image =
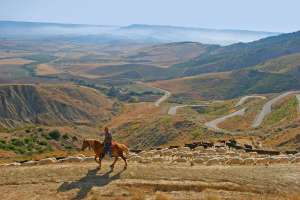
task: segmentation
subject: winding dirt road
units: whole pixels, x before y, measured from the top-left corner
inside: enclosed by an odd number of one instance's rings
[[[272,105],[277,102],[283,98],[288,96],[288,95],[300,93],[300,91],[291,91],[284,93],[272,99],[266,103],[263,107],[261,111],[256,117],[252,125],[252,128],[255,128],[260,126],[266,116],[272,112]],[[300,100],[299,97],[298,100]]]
[[[296,97],[298,101],[299,106],[298,107],[299,110],[298,110],[300,113],[300,94],[296,95]]]
[[[219,128],[217,125],[232,117],[237,116],[243,116],[245,114],[246,108],[244,108],[228,115],[218,118],[209,122],[207,122],[206,121],[205,126],[208,128],[215,131],[229,132],[229,131]]]
[[[155,106],[159,107],[161,103],[162,103],[168,99],[171,95],[171,93],[169,91],[161,89],[162,88],[155,88],[157,89],[164,92],[165,94],[154,103],[155,105]]]
[[[262,96],[252,95],[250,96],[246,96],[242,97],[239,101],[235,106],[236,107],[243,105],[247,100],[251,98],[255,98],[266,99],[266,97]]]

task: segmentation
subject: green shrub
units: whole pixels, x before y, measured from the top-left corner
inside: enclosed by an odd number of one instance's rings
[[[65,140],[69,139],[69,135],[67,134],[65,134],[61,137]]]
[[[47,141],[46,141],[42,140],[44,141],[39,141],[38,144],[44,146],[46,146],[48,144]]]
[[[11,142],[12,145],[17,146],[24,146],[24,142],[22,140],[18,139],[12,139]]]
[[[57,130],[52,130],[54,131],[50,131],[48,134],[48,135],[50,139],[59,140],[61,136],[61,133]]]

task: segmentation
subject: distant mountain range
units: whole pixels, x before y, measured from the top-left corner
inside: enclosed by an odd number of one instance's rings
[[[187,41],[198,42],[206,44],[212,44],[227,45],[239,42],[251,42],[263,38],[280,34],[280,33],[258,31],[236,30],[223,30],[198,28],[184,27],[168,26],[148,25],[136,24],[122,27],[120,26],[107,26],[95,25],[73,24],[45,23],[33,22],[0,21],[0,38],[45,38],[61,36],[67,37],[67,39],[71,39],[75,37],[74,41],[89,41],[90,37],[92,42],[101,42],[122,41],[152,43],[182,42]]]
[[[282,56],[300,52],[300,30],[299,32],[284,34],[277,36],[270,37],[256,41],[248,43],[239,43],[223,47],[217,48],[202,54],[197,57],[190,60],[181,64],[176,65],[175,68],[186,68],[184,75],[192,75],[211,72],[221,72],[233,70],[243,68],[250,67],[274,58]]]

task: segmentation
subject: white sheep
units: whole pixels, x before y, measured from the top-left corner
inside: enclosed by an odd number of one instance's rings
[[[219,158],[211,158],[213,159],[209,159],[206,163],[206,165],[216,165],[221,164],[222,160]]]
[[[95,157],[93,156],[89,157],[87,157],[83,158],[83,161],[86,162],[94,162],[95,161]]]
[[[36,161],[28,161],[21,164],[23,166],[33,166],[38,164],[38,162]]]
[[[13,162],[13,163],[4,164],[4,166],[20,166],[21,164],[17,162]]]
[[[186,152],[190,151],[190,148],[188,147],[181,147],[177,149],[180,151],[182,151]]]
[[[168,149],[166,150],[165,150],[161,152],[161,156],[172,156],[173,155],[173,151]]]
[[[273,157],[273,160],[272,158],[271,164],[288,164],[290,161],[291,160],[287,157],[279,156],[281,157]]]
[[[142,158],[142,160],[138,161],[140,162],[138,163],[147,164],[151,163],[151,159],[149,158]]]
[[[198,159],[194,159],[192,162],[196,164],[201,164],[205,163],[205,160],[201,158],[196,158]]]
[[[300,163],[300,157],[295,157],[292,161],[292,163]]]
[[[198,146],[193,150],[196,151],[203,151],[205,148],[202,146]]]
[[[216,151],[218,153],[225,154],[227,151],[227,149],[225,148],[217,148]]]
[[[216,150],[214,149],[206,149],[202,152],[210,154],[215,154],[216,152]]]
[[[272,160],[272,158],[256,158],[255,161],[256,164],[261,165],[259,164],[264,165],[268,165]]]
[[[236,152],[228,151],[227,153],[226,151],[226,156],[235,157],[239,156],[240,155]]]
[[[244,160],[244,164],[247,165],[254,165],[256,162],[257,161],[253,158],[245,158]]]
[[[159,157],[155,158],[151,158],[153,159],[150,161],[155,162],[164,162],[165,160],[163,158]]]
[[[226,161],[226,164],[231,165],[240,165],[244,164],[244,160],[239,157],[234,157],[230,158],[230,159]]]
[[[187,160],[183,158],[178,158],[173,161],[173,162],[184,163],[182,162],[187,162]]]
[[[128,160],[131,162],[141,162],[142,161],[142,157],[140,156],[133,156]]]
[[[249,152],[249,155],[252,157],[257,157],[258,153],[256,152]]]
[[[57,162],[56,158],[45,158],[47,159],[43,159],[39,161],[38,162],[39,165],[50,164],[56,163]]]

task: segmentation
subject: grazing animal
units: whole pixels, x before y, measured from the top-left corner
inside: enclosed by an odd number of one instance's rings
[[[252,145],[246,144],[244,144],[244,147],[247,149],[253,149]]]
[[[95,156],[95,160],[99,165],[99,170],[101,167],[101,161],[104,156],[104,143],[101,142],[97,140],[87,139],[86,138],[83,142],[82,147],[82,151],[83,151],[88,147],[91,151],[91,149],[94,150]],[[125,164],[124,169],[128,168],[127,167],[127,157],[123,156],[125,151],[126,156],[130,155],[129,154],[129,150],[127,146],[126,145],[114,142],[112,144],[112,157],[116,158],[115,159],[114,161],[110,166],[113,171],[114,166],[120,156],[124,160]],[[97,160],[98,157],[98,162]]]
[[[180,147],[181,146],[174,145],[173,146],[169,146],[169,149],[176,149]]]

